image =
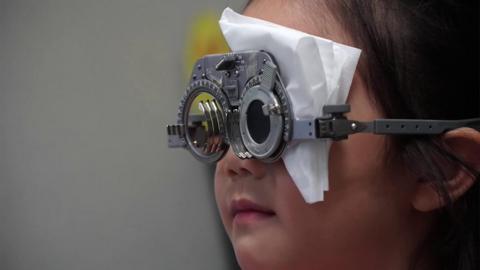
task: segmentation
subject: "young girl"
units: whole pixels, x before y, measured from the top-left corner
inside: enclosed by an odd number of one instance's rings
[[[383,136],[367,134],[359,134],[332,144],[329,163],[330,190],[325,193],[325,202],[307,204],[292,181],[282,161],[266,163],[253,159],[239,160],[231,150],[217,165],[215,180],[215,195],[223,223],[234,248],[238,262],[242,269],[337,269],[479,269],[479,210],[480,132],[469,128],[460,128],[439,136]],[[347,101],[353,109],[348,118],[369,121],[379,118],[459,119],[479,117],[478,56],[478,1],[386,1],[345,0],[305,1],[289,1],[255,0],[248,3],[243,14],[265,20],[362,49],[362,57],[356,71]]]

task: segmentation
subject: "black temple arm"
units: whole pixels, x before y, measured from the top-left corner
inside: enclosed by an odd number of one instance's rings
[[[430,135],[441,134],[450,130],[462,127],[469,127],[480,130],[480,118],[476,119],[456,120],[424,120],[402,119],[378,119],[373,121],[373,133],[380,134],[416,135]]]
[[[369,133],[389,135],[434,135],[441,134],[454,129],[462,127],[469,127],[480,131],[480,118],[465,119],[459,120],[436,120],[414,119],[378,119],[371,122],[364,122],[347,119],[344,114],[350,111],[350,107],[347,103],[342,105],[324,106],[323,111],[326,116],[316,119],[316,138],[330,138],[334,140],[340,140],[348,138],[349,135],[357,133]]]

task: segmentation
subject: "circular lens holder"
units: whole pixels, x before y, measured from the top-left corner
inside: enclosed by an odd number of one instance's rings
[[[291,137],[291,123],[292,119],[290,105],[288,97],[284,87],[281,81],[276,67],[273,62],[265,61],[262,70],[262,74],[253,78],[247,83],[242,99],[240,110],[240,117],[239,122],[240,132],[243,144],[247,151],[247,155],[269,162],[277,160],[281,155]],[[262,104],[262,115],[258,115],[258,109],[252,110],[252,106],[258,106],[258,104]],[[256,121],[250,121],[255,117],[260,118]],[[262,121],[265,126],[258,128]],[[248,115],[254,111],[255,115]],[[253,122],[256,126],[251,126]]]
[[[186,148],[199,160],[206,163],[213,163],[222,158],[228,149],[226,142],[226,112],[229,108],[228,100],[217,84],[207,79],[200,79],[192,82],[185,93],[179,105],[177,123],[183,125],[185,129]]]

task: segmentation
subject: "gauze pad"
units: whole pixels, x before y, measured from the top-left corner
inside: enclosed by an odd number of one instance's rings
[[[345,104],[348,95],[354,73],[361,51],[358,49],[265,21],[241,15],[226,7],[219,22],[224,36],[232,51],[249,50],[264,50],[272,53],[279,67],[283,82],[292,104],[295,119],[309,119],[322,116],[322,109],[324,105]],[[323,139],[291,142],[282,158],[291,177],[307,203],[322,201],[324,196],[324,191],[328,191],[328,160],[331,141]]]

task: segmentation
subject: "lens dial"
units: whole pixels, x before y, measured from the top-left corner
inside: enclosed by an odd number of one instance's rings
[[[204,162],[213,163],[221,159],[227,150],[225,126],[225,112],[228,108],[228,102],[224,95],[216,84],[208,80],[201,80],[195,81],[191,84],[182,100],[180,105],[178,123],[184,125],[185,129],[185,136],[187,143],[187,147],[196,158]]]

